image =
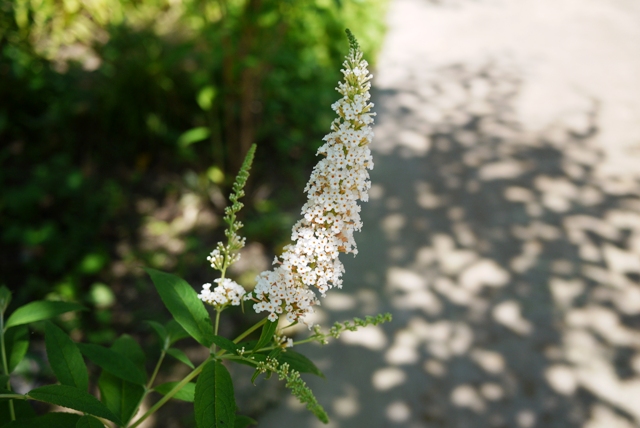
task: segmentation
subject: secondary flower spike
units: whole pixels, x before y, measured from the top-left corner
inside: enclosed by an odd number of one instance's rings
[[[369,102],[371,74],[354,37],[347,29],[350,43],[350,50],[341,70],[344,76],[336,89],[343,97],[331,106],[338,116],[331,125],[331,132],[323,138],[325,142],[316,153],[323,156],[314,169],[305,190],[309,198],[302,208],[302,218],[294,225],[291,238],[293,243],[285,247],[282,255],[274,260],[274,270],[262,272],[257,278],[257,284],[253,292],[246,295],[245,299],[254,301],[255,312],[269,311],[269,320],[276,321],[281,314],[285,314],[288,322],[303,321],[305,317],[319,301],[311,287],[316,288],[322,296],[332,287],[341,288],[344,268],[338,257],[340,252],[358,254],[353,233],[361,229],[360,209],[357,200],[367,201],[370,184],[368,170],[374,168],[369,146],[374,134],[372,128],[374,114],[370,111],[374,104]]]

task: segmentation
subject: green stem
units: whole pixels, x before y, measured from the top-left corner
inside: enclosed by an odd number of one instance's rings
[[[293,342],[293,346],[298,345],[315,341],[319,341],[323,339],[316,336],[310,336],[312,337],[298,341]]]
[[[151,390],[151,389],[156,378],[162,363],[166,355],[166,350],[165,348],[169,346],[167,341],[164,347],[161,352],[161,354],[152,374],[146,386],[145,385],[145,390],[135,407],[135,412],[134,410],[133,415],[137,413],[140,406],[144,400]],[[104,424],[108,426],[110,425]]]
[[[217,353],[219,354],[212,355],[190,373],[171,390],[156,403],[144,414],[128,428],[135,428],[161,407],[169,400],[189,382],[198,375],[209,361],[220,356],[226,352],[223,348]],[[267,318],[265,318],[260,321],[233,340],[234,343],[238,343],[245,337],[266,323]]]
[[[220,321],[220,317],[222,310],[220,310],[216,309],[216,315],[214,325],[214,335],[218,336],[219,325]],[[211,348],[212,352],[215,353],[217,349],[216,345],[214,343]]]
[[[13,394],[9,393],[11,394],[0,394],[0,399],[5,399],[7,398],[12,400],[15,399],[25,400],[29,399],[25,396],[20,394]],[[13,420],[15,420],[15,415],[14,418]]]
[[[8,376],[10,376],[7,359],[6,352],[5,339],[4,316],[4,310],[0,312],[0,345],[1,349],[2,363],[3,373]],[[9,410],[11,421],[14,421],[16,418],[15,413],[14,404],[12,399],[10,399],[8,405],[9,403]],[[6,389],[11,391],[10,377],[6,384]]]
[[[259,328],[265,324],[268,320],[269,319],[265,317],[260,321],[253,326],[248,329],[243,333],[237,337],[233,340],[234,344],[239,342],[251,333]]]
[[[0,314],[0,342],[1,347],[2,359],[3,374],[9,375],[8,369],[8,365],[7,361],[4,336],[5,336],[4,321],[4,310]]]
[[[218,335],[218,330],[219,326],[220,316],[222,311],[220,310],[216,310],[216,315],[214,329],[214,335]]]
[[[146,387],[147,391],[151,389],[158,373],[161,365],[166,355],[166,351],[167,350],[163,349],[160,356],[158,361],[155,367],[151,377]]]
[[[154,413],[169,400],[187,384],[201,372],[206,364],[215,357],[211,356],[208,358],[191,372],[170,391],[156,403],[132,425],[128,428],[134,428],[138,426],[147,418]]]

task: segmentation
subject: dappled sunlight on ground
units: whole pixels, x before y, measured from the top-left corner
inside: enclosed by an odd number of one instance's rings
[[[640,133],[640,110],[631,108],[626,113],[637,118],[634,129],[612,130],[611,125],[632,126],[612,113],[621,107],[612,105],[620,91],[609,83],[584,91],[587,72],[575,77],[563,75],[553,85],[523,67],[521,59],[498,53],[460,55],[431,52],[439,65],[430,64],[426,53],[420,62],[407,53],[425,54],[417,45],[383,55],[376,96],[378,116],[374,154],[371,200],[363,209],[364,232],[357,237],[360,253],[356,259],[345,258],[345,287],[321,307],[325,322],[390,310],[394,322],[343,337],[335,344],[307,351],[324,363],[328,381],[308,381],[332,417],[331,427],[585,427],[589,428],[640,427],[640,158],[626,137]],[[468,2],[422,2],[403,0],[392,11],[390,39],[407,43],[420,13],[463,14]],[[287,417],[287,425],[316,427],[311,416],[295,412]],[[261,426],[277,426],[287,412],[277,409],[268,413]],[[502,3],[471,2],[480,14],[500,10]],[[623,1],[603,17],[612,19],[627,7]],[[545,80],[556,62],[543,63]],[[621,138],[620,146],[608,144],[615,135]],[[533,91],[544,98],[532,105]],[[573,2],[565,1],[566,11],[573,10]],[[547,104],[554,113],[540,112]],[[581,84],[566,90],[572,80]],[[362,293],[370,293],[365,306]]]

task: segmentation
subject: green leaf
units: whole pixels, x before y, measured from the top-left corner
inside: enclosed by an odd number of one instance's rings
[[[178,139],[178,144],[181,148],[185,148],[194,143],[204,140],[208,138],[210,134],[210,130],[206,127],[197,127],[189,130],[180,135]]]
[[[185,364],[194,370],[195,366],[193,364],[185,354],[180,350],[175,348],[171,348],[167,350],[167,353],[181,362]]]
[[[78,420],[76,424],[76,428],[105,428],[104,424],[93,416],[85,415]]]
[[[183,386],[181,390],[176,393],[173,398],[189,402],[193,402],[194,400],[196,384],[191,382]],[[164,395],[168,394],[179,382],[169,382],[161,384],[155,387],[154,390]]]
[[[18,419],[5,425],[2,425],[2,428],[65,428],[74,427],[81,416],[77,414],[57,412],[53,412],[40,416],[23,419]]]
[[[251,350],[255,349],[256,345],[258,341],[256,340],[251,340],[249,341],[244,341],[237,344],[237,345],[240,350],[243,346],[245,349],[246,350]]]
[[[179,323],[172,319],[167,323],[165,327],[169,338],[169,345],[172,345],[179,340],[186,338],[191,336],[185,330]]]
[[[66,385],[49,385],[31,390],[27,395],[28,398],[53,404],[72,409],[110,420],[120,425],[120,419],[114,414],[102,403],[93,396],[86,392],[74,387]]]
[[[87,308],[81,305],[76,303],[56,301],[36,301],[27,304],[15,310],[5,324],[5,331],[11,327],[52,318],[63,313],[72,311],[87,310]]]
[[[152,327],[157,334],[162,344],[163,350],[167,345],[164,344],[168,342],[168,334],[164,326],[159,323],[152,321],[148,320],[144,322],[146,323]]]
[[[251,379],[250,380],[253,385],[255,385],[255,382],[256,380],[262,372],[260,370],[256,369],[252,375]]]
[[[275,322],[267,321],[263,327],[261,333],[260,337],[254,349],[255,350],[260,349],[268,344],[272,341],[278,325],[277,321]]]
[[[118,377],[106,371],[102,371],[98,383],[101,395],[101,400],[112,412],[120,417],[121,421],[125,424],[134,416],[144,395],[145,391],[143,386]],[[145,358],[144,353],[136,341],[127,335],[122,335],[112,345],[111,350],[120,355],[120,358],[129,359],[134,366],[136,366],[144,376],[144,364]]]
[[[12,296],[11,292],[6,286],[2,285],[1,287],[0,285],[0,313],[4,313],[9,305],[11,301]]]
[[[7,330],[5,334],[5,343],[8,361],[8,368],[10,374],[22,360],[26,354],[29,344],[29,332],[27,326],[19,326]]]
[[[58,380],[61,384],[73,386],[84,391],[88,391],[88,372],[81,353],[76,345],[63,330],[50,322],[46,322],[45,327],[45,336],[46,350],[50,365]]]
[[[236,415],[236,419],[235,421],[234,428],[245,428],[250,425],[255,425],[259,424],[253,419],[247,416],[241,415]]]
[[[144,385],[146,381],[146,375],[128,358],[115,351],[99,345],[89,344],[77,344],[82,354],[104,370],[120,378],[140,385]]]
[[[17,420],[27,418],[31,418],[36,416],[35,412],[29,401],[25,400],[13,400],[14,412]],[[0,403],[0,426],[4,428],[4,423],[11,420],[10,412],[9,407],[9,400],[2,400]]]
[[[235,353],[237,349],[239,349],[237,344],[230,340],[221,336],[214,335],[213,339],[213,343],[214,343],[219,347],[231,353]]]
[[[127,358],[134,363],[146,379],[145,366],[146,357],[144,352],[136,340],[126,334],[124,334],[115,340],[111,348],[114,351]]]
[[[118,416],[125,425],[135,414],[144,395],[145,391],[143,386],[119,378],[108,372],[103,371],[99,378],[98,384],[100,392],[101,400],[112,412]]]
[[[198,428],[226,428],[234,426],[236,405],[231,377],[228,371],[219,361],[213,360],[206,364],[196,383],[194,405],[196,424]]]
[[[195,340],[206,347],[210,347],[213,342],[213,328],[207,311],[202,301],[197,297],[197,293],[187,282],[176,276],[152,269],[148,268],[146,270],[150,276],[163,302],[174,318]]]
[[[309,373],[314,374],[325,379],[324,375],[311,360],[302,354],[289,349],[277,357],[280,364],[287,363],[289,364],[289,367],[301,373]]]

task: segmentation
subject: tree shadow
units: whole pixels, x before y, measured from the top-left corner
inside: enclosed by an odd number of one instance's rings
[[[332,302],[330,292],[323,314],[327,322],[389,310],[395,321],[357,339],[346,337],[340,344],[318,349],[317,358],[325,362],[330,383],[310,382],[329,409],[335,427],[564,427],[635,426],[640,423],[640,333],[638,329],[640,317],[640,184],[633,178],[602,173],[605,156],[598,146],[598,101],[592,99],[588,110],[570,112],[542,131],[529,131],[518,120],[514,106],[523,84],[520,72],[507,64],[492,62],[476,67],[457,65],[438,70],[426,81],[414,76],[398,88],[377,90],[375,97],[378,110],[370,202],[363,207],[364,232],[356,238],[360,249],[359,257],[345,260],[345,292]],[[309,418],[292,416],[299,426],[316,426]],[[263,426],[275,426],[273,417]]]

